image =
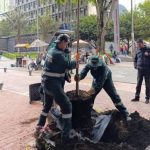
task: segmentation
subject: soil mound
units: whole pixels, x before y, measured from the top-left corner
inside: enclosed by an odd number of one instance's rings
[[[49,143],[51,142],[46,143],[44,137],[37,141],[39,147],[38,150],[48,150],[49,146],[52,150],[144,150],[150,146],[150,120],[147,120],[141,117],[138,112],[135,112],[131,114],[131,116],[132,120],[130,122],[126,122],[119,112],[115,110],[111,110],[111,111],[104,112],[103,114],[112,114],[112,118],[107,128],[106,129],[100,142],[96,144],[93,144],[89,142],[76,139],[74,139],[71,143],[65,144],[61,144],[60,136],[60,132],[57,134],[52,138],[56,143],[56,147],[54,147]],[[91,116],[96,116],[101,115],[95,112],[91,114],[93,115]],[[47,135],[45,138],[48,137]],[[50,127],[51,129],[51,124]],[[53,136],[48,136],[51,137]]]

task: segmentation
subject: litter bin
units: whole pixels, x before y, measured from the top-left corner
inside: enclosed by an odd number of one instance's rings
[[[26,59],[22,59],[22,67],[26,67],[27,63],[27,60]]]
[[[0,83],[0,90],[2,90],[3,84],[4,83]]]
[[[30,98],[29,102],[31,105],[32,101],[42,101],[43,99],[43,97],[40,92],[41,83],[37,83],[29,85],[29,100]]]
[[[16,67],[22,67],[22,57],[17,57],[16,60]]]

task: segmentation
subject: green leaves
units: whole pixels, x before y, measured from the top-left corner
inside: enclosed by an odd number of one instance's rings
[[[135,39],[140,38],[147,39],[145,40],[149,39],[150,35],[150,1],[148,1],[144,2],[145,3],[139,5],[133,12],[134,18],[133,16],[134,20],[134,27]],[[127,13],[123,13],[120,17],[120,35],[121,39],[131,39],[131,12],[125,12]]]
[[[97,23],[96,16],[94,15],[90,15],[92,16],[88,16],[81,18],[80,23],[80,33],[81,39],[86,40],[92,40],[96,41],[97,39]]]

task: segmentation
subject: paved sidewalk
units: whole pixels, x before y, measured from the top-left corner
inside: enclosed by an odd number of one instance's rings
[[[0,150],[25,150],[25,147],[26,143],[27,143],[33,139],[32,134],[33,134],[33,130],[35,126],[35,122],[40,112],[41,104],[36,102],[31,105],[30,105],[28,101],[28,98],[29,97],[18,94],[7,91],[3,90],[5,91],[0,91]]]
[[[22,95],[23,94],[14,93],[10,91],[4,90],[5,91],[0,91],[0,125],[1,123],[0,130],[1,135],[0,138],[0,150],[25,150],[25,146],[26,146],[28,142],[34,140],[33,135],[34,128],[36,124],[37,120],[38,117],[41,110],[41,106],[42,106],[40,102],[34,102],[31,106],[28,102],[29,100],[28,96]],[[127,107],[130,113],[135,111],[139,111],[140,115],[148,119],[150,119],[150,104],[148,104],[148,105],[144,103],[144,89],[142,89],[141,101],[136,103],[135,103],[130,102],[131,97],[132,99],[134,95],[135,85],[133,84],[129,84],[116,82],[115,84],[119,93],[123,100],[123,102]],[[102,92],[97,96],[94,107],[98,110],[103,111],[115,108],[107,94],[102,90]],[[80,85],[80,89],[84,90],[88,90],[90,87],[90,81],[84,80],[86,81],[82,81]],[[75,88],[75,82],[74,82],[70,84],[66,84],[66,90],[74,90]]]

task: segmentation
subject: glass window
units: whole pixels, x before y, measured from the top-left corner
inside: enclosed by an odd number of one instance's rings
[[[26,11],[26,5],[24,5],[24,11]]]
[[[31,18],[33,18],[33,12],[31,12]]]
[[[34,0],[33,4],[33,8],[36,8],[36,2]]]
[[[28,9],[30,10],[31,9],[30,2],[28,5]]]
[[[43,8],[41,8],[41,15],[45,14],[44,13]]]
[[[55,4],[53,4],[52,7],[52,13],[56,12],[55,11]]]

